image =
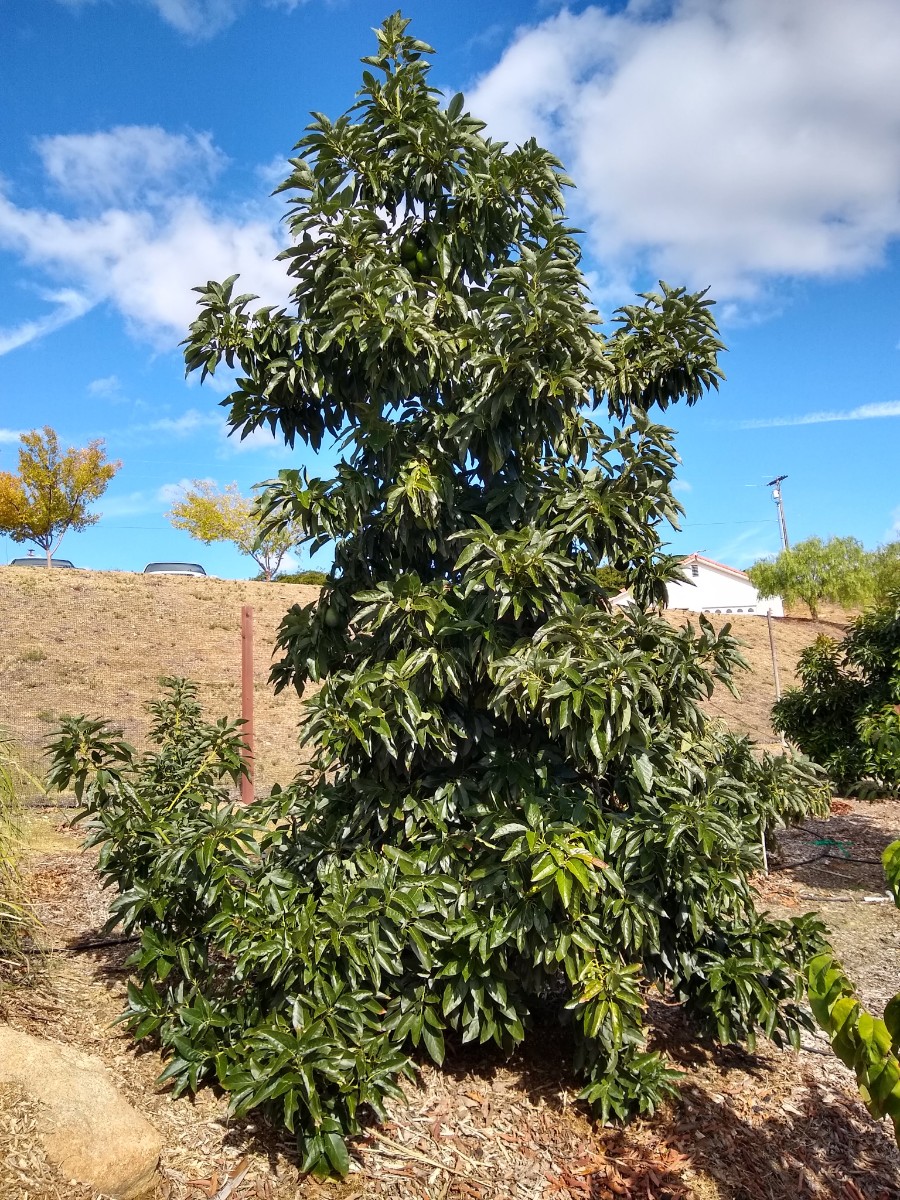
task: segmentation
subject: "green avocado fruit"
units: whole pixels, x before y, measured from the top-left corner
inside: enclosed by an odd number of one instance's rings
[[[336,628],[341,624],[341,620],[337,610],[333,607],[329,607],[325,610],[324,617],[324,623],[326,627],[332,629]]]
[[[412,237],[405,237],[401,243],[400,250],[401,257],[405,262],[410,262],[416,259],[418,252],[418,247],[415,241]]]
[[[415,262],[417,267],[421,270],[425,270],[429,265],[429,259],[423,251],[419,250],[415,256]]]

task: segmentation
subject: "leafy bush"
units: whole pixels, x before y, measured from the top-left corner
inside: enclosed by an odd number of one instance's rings
[[[277,576],[275,582],[284,583],[302,584],[310,586],[317,586],[322,587],[327,583],[328,577],[325,572],[314,570],[307,570],[303,571],[290,573],[283,573]]]
[[[214,1079],[231,1092],[235,1113],[263,1104],[298,1135],[306,1169],[344,1171],[348,1162],[343,1134],[357,1131],[363,1112],[380,1115],[410,1069],[409,1051],[419,1046],[440,1063],[447,1035],[510,1047],[523,1039],[535,1000],[554,1006],[572,1033],[576,1064],[588,1078],[583,1094],[605,1118],[654,1109],[677,1075],[642,1045],[643,992],[649,980],[671,987],[703,1032],[723,1040],[753,1042],[758,1025],[778,1041],[795,1041],[804,1019],[794,967],[818,947],[819,926],[808,918],[785,923],[756,916],[747,882],[762,812],[770,823],[803,810],[805,771],[768,759],[757,765],[744,740],[703,732],[685,753],[679,778],[645,793],[623,779],[632,801],[612,805],[587,783],[550,781],[546,769],[499,756],[478,789],[448,780],[425,804],[444,813],[432,828],[412,795],[396,814],[377,806],[362,780],[354,820],[371,838],[352,832],[337,787],[304,780],[246,808],[232,801],[241,770],[239,723],[204,721],[191,683],[173,678],[154,708],[154,751],[140,756],[106,722],[66,717],[53,746],[52,786],[75,789],[104,882],[117,890],[109,926],[140,934],[125,1020],[136,1038],[156,1036],[172,1057],[163,1075],[177,1093]],[[419,837],[397,838],[398,822],[415,822]],[[794,779],[781,800],[771,778]],[[737,763],[751,775],[742,781],[731,774]],[[395,829],[393,840],[378,834],[379,825]]]
[[[675,630],[655,612],[679,563],[662,552],[661,527],[680,512],[670,490],[677,462],[670,432],[650,417],[680,399],[692,404],[719,381],[719,340],[707,299],[667,286],[618,313],[613,334],[600,336],[563,211],[560,165],[533,142],[511,151],[486,139],[458,96],[443,110],[427,80],[426,46],[410,38],[399,15],[380,29],[356,107],[335,123],[316,115],[291,167],[291,310],[253,310],[231,281],[207,285],[185,349],[188,368],[211,372],[223,360],[239,372],[229,420],[242,435],[264,425],[317,448],[326,436],[340,438],[346,455],[330,480],[285,470],[269,489],[268,522],[298,521],[313,552],[332,542],[335,566],[315,603],[291,608],[278,631],[277,687],[323,684],[305,704],[310,763],[289,787],[243,811],[227,799],[240,769],[238,728],[204,723],[183,683],[159,707],[158,750],[140,759],[102,722],[68,721],[55,747],[54,782],[81,795],[107,880],[119,889],[113,918],[142,934],[127,1019],[136,1036],[157,1035],[172,1057],[165,1073],[180,1090],[214,1077],[231,1092],[235,1112],[265,1104],[298,1135],[307,1169],[343,1171],[348,1161],[344,1138],[396,1094],[415,1050],[441,1062],[448,1040],[513,1047],[525,1039],[539,1009],[567,1023],[586,1098],[604,1120],[653,1110],[674,1088],[673,1071],[643,1041],[645,993],[654,985],[681,1001],[700,1034],[750,1043],[758,1030],[793,1043],[804,1020],[802,966],[821,936],[815,920],[775,921],[756,913],[749,875],[759,866],[762,825],[798,817],[821,801],[812,771],[762,760],[708,722],[698,704],[742,666],[735,638],[706,621]],[[621,571],[637,603],[612,612],[597,568]]]
[[[787,691],[772,709],[773,725],[827,771],[839,788],[879,794],[896,794],[900,786],[900,591],[893,591],[886,601],[854,620],[842,642],[822,635],[800,654],[797,670],[802,686]]]

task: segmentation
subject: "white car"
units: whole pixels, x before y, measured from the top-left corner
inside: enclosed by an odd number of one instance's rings
[[[206,577],[207,573],[201,565],[195,563],[175,562],[151,562],[146,565],[143,571],[144,574],[157,574],[176,575],[199,576]]]

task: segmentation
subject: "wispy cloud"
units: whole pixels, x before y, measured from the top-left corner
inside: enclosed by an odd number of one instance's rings
[[[94,302],[78,291],[67,289],[47,294],[48,299],[55,303],[55,309],[44,316],[26,321],[12,327],[0,330],[0,356],[8,353],[59,329],[82,316],[93,307]]]
[[[25,431],[0,428],[0,445],[5,444],[15,444],[19,442],[22,436]]]
[[[752,564],[777,552],[778,548],[778,535],[772,522],[755,525],[743,531],[724,543],[713,549],[709,556],[720,562],[743,569]]]
[[[120,379],[114,374],[109,376],[104,377],[93,380],[87,385],[87,391],[92,395],[106,397],[118,395],[121,389]]]
[[[143,0],[146,6],[156,11],[160,18],[173,28],[191,40],[200,41],[208,40],[232,24],[242,11],[248,7],[248,0]],[[309,0],[261,0],[265,7],[285,9],[289,13],[306,4]],[[65,8],[76,9],[89,6],[98,0],[58,0]]]
[[[676,479],[672,485],[672,491],[676,494],[687,494],[693,491],[693,485],[687,480],[683,479]]]
[[[887,401],[868,404],[841,411],[820,411],[811,413],[747,420],[737,423],[737,428],[746,429],[756,429],[823,424],[824,423],[858,421],[900,417],[900,401]]]
[[[177,417],[165,417],[149,422],[142,423],[131,426],[128,432],[132,434],[143,434],[162,433],[177,437],[184,437],[206,429],[221,427],[223,422],[221,414],[190,408]]]

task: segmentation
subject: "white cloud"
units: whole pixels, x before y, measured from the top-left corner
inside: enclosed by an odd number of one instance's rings
[[[166,483],[159,488],[156,495],[158,502],[167,506],[183,499],[185,493],[193,489],[197,482],[205,483],[215,488],[217,484],[215,480],[209,477],[204,477],[198,480],[184,477],[176,483]]]
[[[180,32],[193,39],[202,40],[210,38],[232,23],[244,4],[244,0],[143,0],[144,4],[156,11],[163,20]],[[64,7],[75,9],[91,5],[98,0],[58,0]]]
[[[240,271],[242,289],[259,293],[266,303],[284,303],[289,289],[283,265],[273,262],[280,248],[273,220],[255,213],[232,216],[216,215],[198,196],[180,196],[153,211],[143,208],[111,208],[90,217],[69,217],[51,210],[19,207],[0,191],[0,245],[21,256],[28,263],[74,286],[90,304],[107,301],[122,314],[130,328],[162,348],[170,348],[185,334],[197,311],[193,287]]]
[[[688,481],[684,479],[676,479],[672,485],[672,491],[676,494],[686,494],[692,492],[693,488],[692,484]]]
[[[0,330],[0,356],[4,355],[61,328],[65,325],[83,315],[93,307],[93,302],[80,292],[70,289],[65,289],[49,293],[45,297],[56,305],[54,310],[42,317],[22,322],[15,326]]]
[[[15,430],[0,428],[0,445],[5,444],[15,444],[19,442],[25,431],[23,430]]]
[[[880,261],[888,241],[900,233],[900,10],[895,0],[677,0],[664,5],[648,0],[631,0],[617,13],[593,4],[577,14],[565,10],[535,27],[520,30],[500,60],[467,97],[472,112],[488,120],[490,133],[516,142],[533,135],[559,149],[580,188],[572,206],[612,278],[644,269],[692,285],[712,284],[715,294],[747,298],[777,276],[822,277],[863,269]]]
[[[114,374],[109,376],[96,379],[90,382],[87,387],[87,391],[91,394],[105,397],[118,395],[121,387],[120,381],[117,375]]]
[[[230,24],[236,17],[242,5],[242,0],[149,0],[150,4],[159,14],[161,18],[182,33],[197,39],[208,39]]]
[[[128,432],[134,434],[163,433],[177,437],[185,437],[206,429],[221,427],[222,421],[221,414],[214,412],[205,412],[192,408],[177,417],[166,417],[132,426]]]
[[[900,417],[900,401],[888,401],[867,404],[843,411],[822,411],[779,417],[746,420],[738,423],[737,427],[743,429],[756,429],[810,425],[826,423],[893,418]]]
[[[213,143],[209,133],[170,133],[158,126],[137,126],[131,125],[93,133],[46,136],[37,140],[36,147],[47,175],[68,197],[103,203],[126,203],[140,197],[145,204],[188,187],[193,191],[201,183],[210,181],[225,166],[225,156]]]

